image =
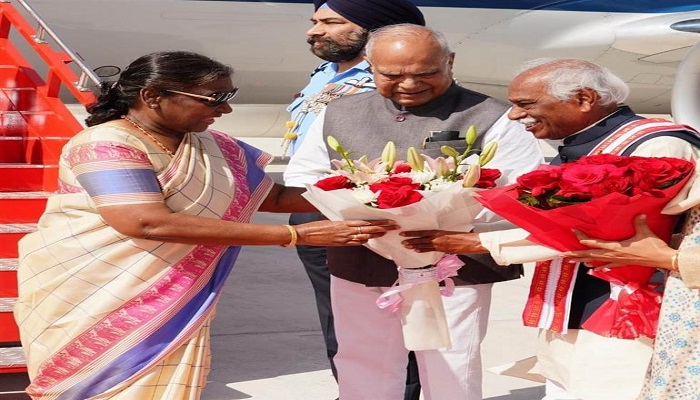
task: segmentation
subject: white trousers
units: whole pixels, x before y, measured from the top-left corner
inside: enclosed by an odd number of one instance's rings
[[[404,396],[408,350],[404,347],[401,323],[398,314],[378,308],[374,301],[388,288],[370,287],[331,276],[331,296],[338,350],[334,360],[337,368],[340,400],[402,400]],[[450,350],[433,350],[415,351],[424,400],[482,400],[482,370],[480,348],[486,331],[491,298],[492,283],[457,287],[451,297],[442,297],[453,346]]]

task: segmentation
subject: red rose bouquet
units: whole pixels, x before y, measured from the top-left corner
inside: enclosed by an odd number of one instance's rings
[[[589,236],[606,240],[624,240],[634,235],[634,218],[640,214],[646,214],[650,228],[662,239],[669,240],[678,217],[662,214],[661,210],[680,191],[691,176],[694,169],[694,162],[673,158],[653,158],[603,154],[583,157],[575,162],[554,166],[543,166],[538,170],[522,175],[514,185],[482,191],[476,197],[485,206],[529,233],[527,240],[563,252],[587,248],[580,244],[572,229],[577,229]],[[635,338],[641,334],[654,338],[660,302],[660,294],[649,281],[655,269],[638,266],[625,266],[610,269],[598,268],[588,272],[611,283],[613,295],[583,324],[584,328],[602,335],[623,338]]]
[[[314,185],[308,185],[304,196],[327,217],[332,220],[361,219],[391,219],[397,221],[403,230],[439,229],[468,231],[472,229],[471,223],[484,208],[473,196],[477,188],[495,187],[500,171],[480,168],[493,158],[497,146],[495,142],[485,146],[483,151],[473,150],[472,145],[476,140],[476,130],[470,128],[467,134],[467,149],[461,153],[447,145],[440,149],[445,157],[430,158],[409,147],[405,161],[398,160],[394,143],[388,142],[379,158],[370,161],[364,156],[356,160],[332,137],[327,138],[329,146],[340,154],[343,159],[330,161],[336,168]],[[365,246],[382,256],[395,262],[399,267],[399,279],[393,288],[378,299],[378,306],[401,312],[405,344],[408,349],[417,350],[449,348],[451,344],[440,296],[439,280],[449,281],[461,264],[455,266],[454,260],[442,259],[446,255],[438,252],[418,253],[408,250],[403,246],[398,231],[392,231],[380,238],[370,240]],[[425,303],[430,305],[431,317],[426,314]],[[411,313],[413,304],[421,304],[421,311],[417,308]],[[434,267],[426,269],[422,268],[430,265]]]

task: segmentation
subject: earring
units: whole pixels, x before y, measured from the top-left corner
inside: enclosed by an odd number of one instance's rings
[[[149,104],[149,107],[153,109],[157,108],[158,106],[158,104]]]

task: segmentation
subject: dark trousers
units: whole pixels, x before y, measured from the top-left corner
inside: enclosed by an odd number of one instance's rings
[[[296,246],[297,253],[305,269],[314,290],[316,303],[327,354],[333,374],[337,381],[337,372],[333,360],[337,350],[337,343],[334,328],[330,294],[330,273],[326,261],[326,252],[325,247],[309,246],[300,246]],[[418,400],[420,395],[420,384],[418,374],[418,369],[414,353],[410,351],[408,360],[405,400]],[[295,225],[325,219],[320,213],[292,213],[289,219],[290,225]]]

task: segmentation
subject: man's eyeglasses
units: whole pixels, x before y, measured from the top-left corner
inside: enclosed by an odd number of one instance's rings
[[[165,90],[168,92],[179,94],[199,99],[201,101],[207,105],[211,107],[216,107],[231,100],[238,92],[239,88],[234,88],[232,91],[220,93],[214,93],[208,96],[185,92],[174,90]]]

